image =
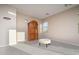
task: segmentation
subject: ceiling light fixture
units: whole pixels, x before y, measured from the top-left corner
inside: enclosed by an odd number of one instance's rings
[[[30,17],[26,17],[25,20],[25,22],[28,22],[29,18]]]
[[[16,14],[10,11],[7,12],[10,14],[16,16]]]

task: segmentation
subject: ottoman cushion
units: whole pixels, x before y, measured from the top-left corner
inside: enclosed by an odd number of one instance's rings
[[[46,44],[50,44],[51,42],[51,40],[49,39],[39,39],[39,43]]]

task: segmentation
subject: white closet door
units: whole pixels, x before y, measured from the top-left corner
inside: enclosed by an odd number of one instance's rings
[[[25,32],[17,32],[17,41],[20,42],[24,42],[25,40]]]
[[[13,30],[9,30],[9,45],[13,45],[16,44],[16,30],[11,29]]]

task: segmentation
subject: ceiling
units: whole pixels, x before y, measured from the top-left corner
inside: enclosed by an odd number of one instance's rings
[[[68,4],[12,4],[11,6],[15,7],[17,10],[18,11],[26,15],[26,16],[30,16],[35,17],[41,19],[45,18],[49,16],[53,15],[66,10],[75,6],[77,5],[70,4],[66,5]]]

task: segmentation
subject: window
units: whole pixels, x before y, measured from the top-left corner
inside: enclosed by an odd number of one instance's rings
[[[44,22],[43,25],[43,32],[47,32],[48,30],[48,22]]]
[[[47,32],[48,30],[48,22],[43,22],[45,23],[40,24],[40,33]]]

